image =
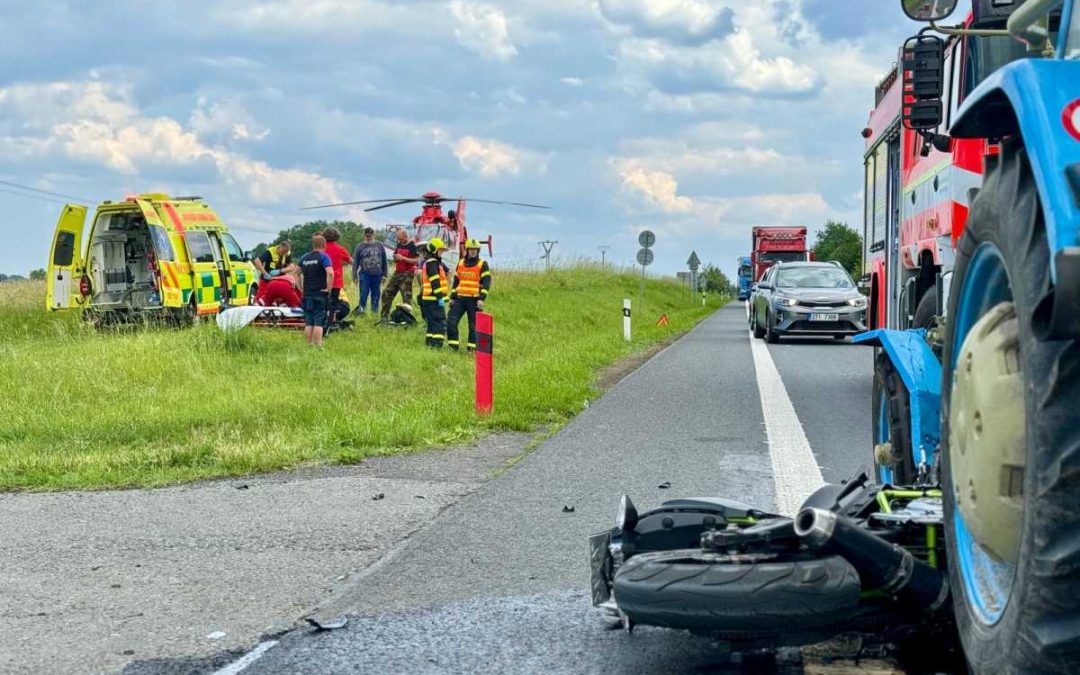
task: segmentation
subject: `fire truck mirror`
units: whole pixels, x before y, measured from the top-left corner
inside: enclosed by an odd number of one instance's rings
[[[942,100],[944,81],[944,42],[941,38],[931,35],[920,35],[908,39],[904,45],[902,55],[902,83],[904,95],[902,107],[902,119],[905,127],[914,130],[928,130],[938,128],[943,118]]]
[[[913,20],[924,22],[939,21],[945,19],[955,11],[959,0],[900,0],[904,13]]]

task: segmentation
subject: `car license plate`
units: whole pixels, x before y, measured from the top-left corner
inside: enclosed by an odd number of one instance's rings
[[[839,321],[839,314],[825,314],[815,313],[810,315],[810,321]]]

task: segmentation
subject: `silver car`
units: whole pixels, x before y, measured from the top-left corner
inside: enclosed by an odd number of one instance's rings
[[[865,331],[867,300],[858,290],[848,273],[840,266],[827,262],[779,263],[768,270],[757,285],[751,298],[750,325],[755,336],[774,344],[783,335],[824,335],[839,339]]]

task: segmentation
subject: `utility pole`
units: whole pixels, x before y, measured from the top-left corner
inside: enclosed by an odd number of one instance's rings
[[[606,263],[606,251],[610,249],[610,246],[604,245],[598,247],[602,256],[602,271],[606,270],[605,269]]]
[[[546,240],[538,243],[544,248],[544,253],[541,257],[545,260],[545,270],[550,271],[550,259],[552,248],[559,242],[556,240]]]

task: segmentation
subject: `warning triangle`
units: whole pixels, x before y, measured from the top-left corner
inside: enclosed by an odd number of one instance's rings
[[[662,314],[660,318],[658,319],[657,324],[659,326],[669,326],[669,319],[666,314]]]

